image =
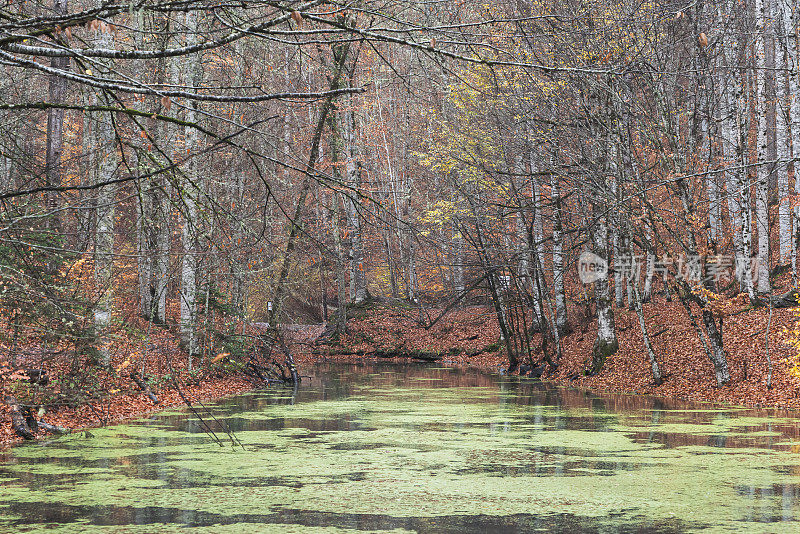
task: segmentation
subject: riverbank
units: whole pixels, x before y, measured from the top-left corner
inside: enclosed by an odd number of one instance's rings
[[[744,303],[725,312],[723,335],[732,381],[723,387],[717,387],[712,366],[694,329],[680,303],[667,301],[660,295],[644,309],[652,345],[665,380],[661,386],[654,385],[637,315],[631,310],[614,308],[620,351],[608,359],[601,373],[596,376],[585,376],[596,335],[596,324],[583,307],[573,306],[569,311],[571,333],[562,339],[562,356],[556,371],[542,378],[551,382],[592,391],[652,395],[690,401],[709,402],[751,407],[800,408],[800,379],[790,374],[790,362],[794,355],[791,347],[784,342],[797,319],[792,309],[774,309],[771,317],[765,308],[754,309]],[[493,309],[486,307],[471,307],[450,313],[427,329],[421,323],[429,324],[438,316],[435,310],[425,312],[421,322],[417,308],[394,306],[361,311],[348,322],[349,332],[340,342],[321,347],[301,359],[301,363],[326,360],[383,359],[394,354],[426,355],[439,354],[437,360],[448,365],[468,366],[498,372],[509,364],[500,343],[500,335]],[[768,359],[772,364],[772,387],[767,389]],[[535,336],[532,343],[534,347],[542,342]]]
[[[253,390],[253,383],[237,376],[213,377],[198,384],[185,384],[180,387],[180,392],[174,387],[164,387],[157,391],[157,403],[152,402],[146,395],[133,390],[124,393],[116,392],[100,402],[85,403],[75,407],[64,406],[44,414],[42,418],[47,423],[61,427],[73,432],[120,423],[166,409],[187,406],[180,393],[194,403],[204,403]],[[24,441],[11,427],[10,407],[0,403],[0,449]],[[53,436],[41,430],[37,435],[37,440]]]
[[[131,313],[122,327],[114,332],[107,347],[110,357],[110,366],[106,369],[91,364],[88,356],[75,354],[70,347],[33,342],[17,348],[14,365],[6,358],[0,359],[0,447],[24,441],[11,427],[11,407],[4,401],[9,395],[19,402],[48,407],[38,418],[49,424],[76,431],[118,423],[164,409],[187,405],[183,397],[193,403],[209,401],[251,390],[254,385],[242,376],[226,373],[223,364],[212,365],[195,357],[190,363],[188,355],[180,346],[179,336],[174,329],[152,325]],[[131,375],[141,375],[143,370],[147,386],[158,402],[153,401]],[[27,369],[43,372],[44,379],[33,384],[26,374]],[[40,430],[36,435],[38,440],[52,435]],[[0,354],[9,353],[8,347],[3,346]]]
[[[562,340],[562,358],[556,371],[542,378],[553,383],[596,392],[650,395],[687,401],[719,403],[751,407],[800,408],[800,380],[789,373],[792,348],[783,342],[797,319],[792,310],[774,310],[771,321],[766,310],[745,307],[727,312],[723,334],[733,381],[722,388],[716,386],[712,366],[680,304],[660,299],[645,308],[652,343],[666,381],[658,387],[653,383],[648,359],[644,351],[641,331],[634,311],[615,309],[620,351],[609,359],[599,376],[584,376],[596,334],[594,322],[581,307],[570,308],[571,333]],[[348,324],[349,333],[336,342],[314,342],[324,328],[315,325],[292,332],[291,348],[300,369],[325,361],[435,361],[443,365],[474,368],[493,373],[502,372],[508,365],[493,310],[485,306],[456,309],[439,318],[440,310],[425,310],[399,305],[383,305],[355,310]],[[112,374],[97,373],[93,380],[104,385],[75,407],[63,405],[43,415],[45,421],[74,431],[121,422],[167,408],[186,405],[180,393],[192,402],[209,401],[253,390],[253,383],[238,375],[225,374],[219,366],[189,373],[188,356],[180,350],[175,334],[163,328],[147,337],[147,368],[158,403],[152,402],[129,377],[130,366],[138,365],[144,349],[127,338],[119,338],[113,349]],[[23,441],[11,428],[10,407],[0,403],[0,446]],[[64,357],[48,361],[50,377],[62,379],[70,374],[71,359]],[[2,396],[19,395],[25,381],[2,379]],[[773,365],[772,388],[766,388],[768,367],[766,337],[768,325],[770,334],[769,356]]]

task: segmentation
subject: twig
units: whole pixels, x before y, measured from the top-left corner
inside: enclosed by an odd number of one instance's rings
[[[771,297],[767,299],[769,304],[769,311],[765,337],[765,348],[768,366],[768,371],[767,382],[766,386],[769,391],[773,385],[771,383],[772,379],[772,373],[773,369],[770,352],[769,341],[769,337],[772,317],[773,311],[773,303]]]

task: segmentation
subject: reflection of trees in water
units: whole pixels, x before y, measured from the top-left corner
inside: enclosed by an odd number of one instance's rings
[[[365,362],[339,363],[319,363],[297,391],[276,387],[268,389],[266,394],[252,394],[235,397],[218,404],[216,410],[228,416],[235,431],[250,430],[271,430],[300,424],[312,431],[338,430],[357,427],[354,417],[347,413],[331,419],[285,421],[281,418],[264,419],[235,419],[237,413],[261,411],[271,405],[285,405],[322,400],[335,400],[368,393],[370,389],[399,388],[488,388],[497,391],[497,395],[488,395],[472,401],[496,405],[547,406],[556,410],[534,411],[531,422],[557,429],[581,429],[608,430],[610,425],[648,430],[631,431],[629,436],[637,442],[659,443],[667,446],[760,447],[769,448],[789,438],[800,442],[800,425],[795,424],[793,413],[764,409],[713,409],[710,405],[648,396],[598,393],[558,386],[549,383],[487,374],[479,371],[459,368],[441,368],[412,363]],[[766,421],[744,426],[719,426],[719,433],[702,433],[699,425],[712,425],[722,419],[734,420],[739,417],[760,418]],[[181,414],[158,416],[158,421],[191,432],[192,420]],[[698,425],[697,433],[663,432],[659,425],[670,424]],[[745,434],[764,430],[780,433],[780,437],[760,436],[755,440]],[[786,419],[769,421],[770,416]]]

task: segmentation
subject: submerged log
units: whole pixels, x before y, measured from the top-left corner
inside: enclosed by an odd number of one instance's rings
[[[35,439],[34,431],[31,428],[28,423],[25,410],[20,406],[15,398],[9,395],[4,398],[4,402],[11,408],[11,413],[12,429],[20,436],[24,439],[29,440]]]

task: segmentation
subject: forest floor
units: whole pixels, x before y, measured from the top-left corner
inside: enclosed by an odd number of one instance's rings
[[[193,403],[199,403],[252,390],[254,385],[243,377],[222,372],[219,366],[204,366],[204,370],[189,372],[188,354],[179,348],[178,336],[169,329],[158,327],[148,334],[146,339],[123,332],[116,336],[110,347],[111,365],[108,370],[88,364],[84,357],[76,357],[72,352],[53,347],[45,351],[40,345],[23,346],[15,368],[11,367],[5,358],[0,359],[0,447],[23,441],[11,427],[11,407],[3,401],[9,396],[39,405],[49,405],[47,412],[41,415],[41,419],[50,424],[75,431],[117,423],[167,408],[186,405],[184,398]],[[142,359],[145,359],[148,384],[158,401],[154,403],[131,378],[132,369],[141,370]],[[19,370],[42,367],[49,378],[46,386],[32,384]],[[36,437],[43,438],[49,435],[40,430]]]
[[[595,322],[584,307],[574,306],[569,309],[571,333],[562,340],[562,357],[556,370],[542,379],[587,390],[652,395],[679,399],[756,407],[800,408],[800,380],[789,373],[795,350],[784,342],[798,319],[792,309],[774,309],[770,320],[767,308],[754,309],[745,304],[726,309],[723,332],[732,382],[717,388],[713,368],[682,306],[658,296],[644,308],[651,339],[665,380],[661,386],[654,385],[636,312],[614,308],[620,351],[609,359],[598,376],[585,376],[596,334]],[[428,359],[446,365],[475,368],[490,372],[502,372],[508,365],[493,309],[485,306],[470,306],[453,310],[426,329],[442,310],[417,308],[399,304],[352,309],[347,334],[334,343],[315,341],[324,328],[320,325],[293,329],[290,346],[300,370],[321,361]],[[100,371],[69,387],[86,390],[86,397],[76,406],[60,405],[41,417],[49,423],[75,430],[115,423],[170,407],[186,405],[181,393],[192,402],[211,400],[251,390],[255,385],[239,375],[226,375],[219,366],[206,367],[203,372],[188,372],[188,355],[179,349],[176,333],[160,327],[149,333],[145,342],[119,336],[111,348],[112,372]],[[30,399],[33,387],[0,362],[0,399],[10,395]],[[75,375],[75,359],[67,353],[54,352],[45,365],[49,376],[66,388],[66,377]],[[151,401],[128,376],[139,364],[146,357],[149,383],[158,398],[158,404]],[[11,429],[10,407],[0,402],[0,446],[22,441]],[[771,390],[765,386],[768,369],[766,340],[769,321],[769,352],[773,366]],[[532,360],[522,364],[538,363],[540,355],[535,337]],[[47,388],[52,402],[53,383]]]

